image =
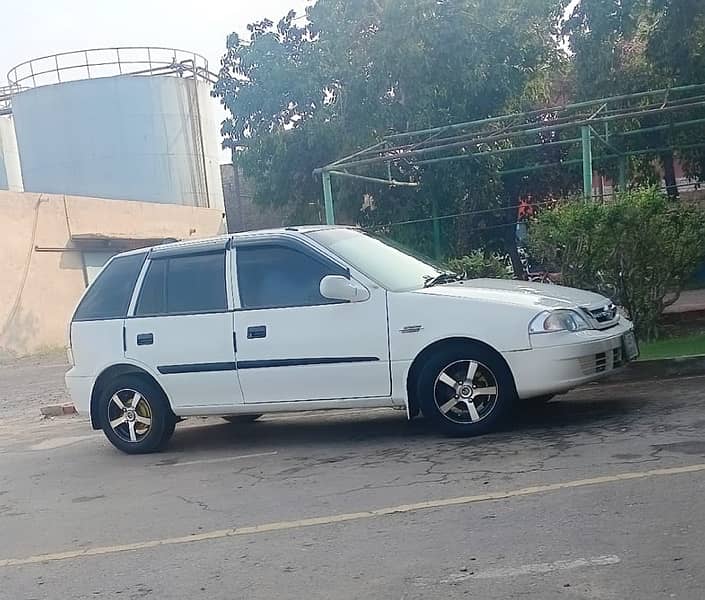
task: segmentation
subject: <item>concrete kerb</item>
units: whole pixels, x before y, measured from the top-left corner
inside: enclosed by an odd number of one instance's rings
[[[623,370],[599,382],[600,384],[629,383],[642,381],[686,377],[705,376],[705,354],[700,355],[663,359],[656,359],[636,361]]]
[[[41,415],[47,418],[49,417],[53,417],[78,414],[74,405],[69,403],[61,404],[42,406],[40,410]]]

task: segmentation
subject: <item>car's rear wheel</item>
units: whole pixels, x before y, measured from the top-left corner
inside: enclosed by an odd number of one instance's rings
[[[251,423],[258,419],[263,415],[259,414],[245,414],[241,415],[234,415],[224,416],[223,419],[229,422],[234,424]]]
[[[496,428],[508,414],[516,394],[512,374],[503,359],[491,350],[479,345],[468,343],[444,347],[429,358],[420,371],[418,382],[418,391],[423,414],[441,430],[451,435],[468,436],[483,434]]]
[[[127,375],[115,378],[104,390],[100,398],[99,413],[100,424],[108,440],[118,449],[129,454],[149,453],[162,449],[173,435],[176,421],[165,395],[159,387],[147,378],[133,375]]]

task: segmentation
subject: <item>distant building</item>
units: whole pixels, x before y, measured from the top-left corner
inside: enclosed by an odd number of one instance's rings
[[[240,167],[236,167],[232,163],[220,165],[226,216],[229,232],[235,232],[278,227],[289,225],[288,216],[285,210],[270,206],[255,203],[251,186],[244,176]]]
[[[100,49],[59,54],[22,63],[8,73],[8,87],[0,87],[0,191],[0,248],[3,259],[3,276],[0,288],[0,356],[25,354],[65,347],[68,321],[81,294],[111,256],[122,251],[177,240],[213,236],[225,232],[223,189],[220,177],[220,133],[211,111],[210,91],[213,77],[204,58],[191,52],[148,47]]]

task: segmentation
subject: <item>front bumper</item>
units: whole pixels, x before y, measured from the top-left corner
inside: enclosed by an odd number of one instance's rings
[[[513,373],[519,398],[528,398],[550,394],[563,393],[577,386],[606,377],[627,364],[627,357],[623,354],[622,342],[623,336],[633,328],[630,322],[624,321],[605,331],[592,330],[573,333],[540,334],[532,336],[533,349],[524,351],[510,352],[503,354]]]

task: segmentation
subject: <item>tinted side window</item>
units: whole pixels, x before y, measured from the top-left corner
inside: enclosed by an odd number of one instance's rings
[[[138,316],[164,314],[166,305],[165,290],[167,260],[152,260],[149,265],[147,272],[143,281],[136,307],[135,314]]]
[[[227,302],[225,268],[225,252],[181,256],[168,259],[166,291],[166,312],[170,314],[178,313],[203,312],[227,310]]]
[[[289,247],[277,245],[267,245],[255,246],[245,245],[237,248],[237,261],[238,281],[241,303],[244,308],[262,308],[296,306],[309,306],[336,303],[337,301],[324,298],[320,293],[320,280],[327,275],[345,275],[344,270],[323,259],[319,260],[304,252]]]
[[[87,292],[76,311],[73,320],[80,321],[121,318],[126,316],[133,289],[147,254],[141,253],[115,258],[103,269]]]

